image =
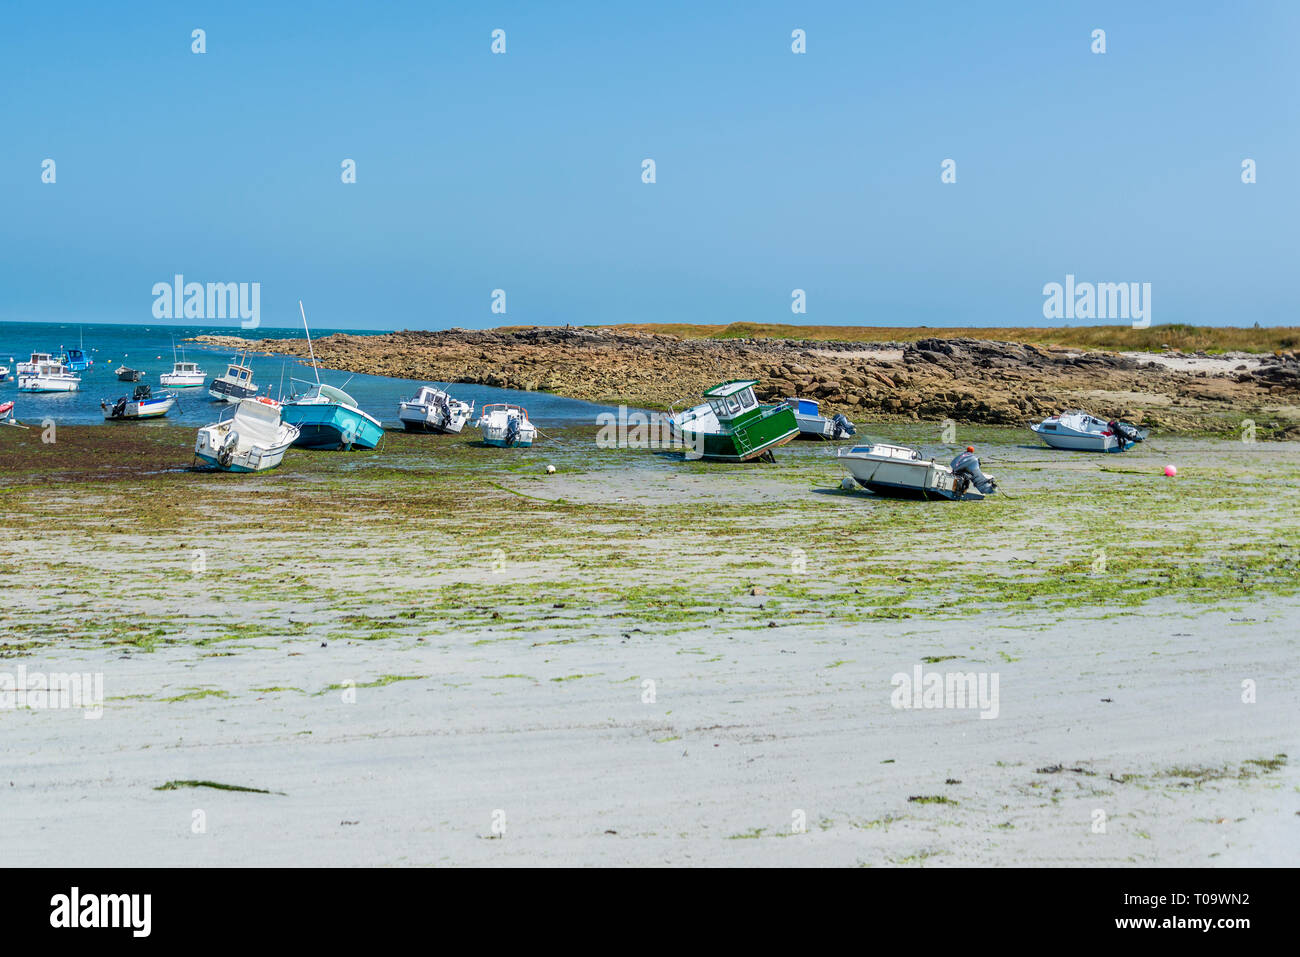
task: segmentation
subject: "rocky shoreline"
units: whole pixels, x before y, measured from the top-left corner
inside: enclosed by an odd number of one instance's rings
[[[762,399],[796,395],[821,399],[827,413],[843,412],[856,421],[906,419],[1018,425],[1074,406],[1170,431],[1230,431],[1251,419],[1260,437],[1300,437],[1300,363],[1292,352],[1270,355],[1144,354],[1086,351],[1001,341],[933,337],[903,344],[796,340],[683,338],[618,329],[537,327],[487,330],[406,331],[368,336],[337,334],[314,340],[319,364],[348,372],[546,392],[602,403],[661,409],[697,398],[704,389],[729,378],[756,378]],[[307,358],[307,341],[202,335],[195,340],[208,345]]]

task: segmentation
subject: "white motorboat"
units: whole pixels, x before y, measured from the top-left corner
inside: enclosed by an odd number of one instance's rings
[[[29,361],[17,363],[15,367],[15,376],[30,375],[36,374],[40,366],[44,365],[59,364],[59,359],[50,353],[33,352]]]
[[[1147,437],[1149,430],[1137,428],[1129,424],[1113,420],[1108,422],[1086,412],[1075,410],[1047,418],[1043,422],[1029,426],[1048,446],[1059,449],[1101,452],[1119,452],[1126,451]]]
[[[473,415],[474,404],[452,398],[447,392],[432,385],[421,386],[413,398],[400,403],[399,418],[407,431],[435,432],[449,434],[459,434]]]
[[[206,379],[206,374],[196,363],[184,361],[175,362],[172,372],[160,374],[160,385],[176,388],[202,387]]]
[[[978,460],[970,448],[959,455],[948,465],[926,458],[917,449],[880,443],[839,450],[838,460],[858,484],[879,495],[928,499],[960,500],[969,496],[979,498],[995,492],[996,482],[981,471]],[[979,494],[970,493],[973,487]]]
[[[106,420],[135,420],[160,417],[165,416],[175,404],[177,398],[174,393],[166,392],[154,395],[148,385],[137,385],[131,397],[123,396],[111,403],[107,400],[101,400],[101,410]]]
[[[6,366],[0,366],[0,382],[6,381],[10,372],[10,368]]]
[[[38,364],[34,372],[21,373],[18,378],[18,390],[24,392],[71,392],[80,390],[81,377],[71,372],[61,363],[53,361]]]
[[[268,397],[255,397],[237,402],[232,418],[200,428],[196,439],[195,454],[198,458],[222,470],[234,472],[256,472],[272,469],[280,464],[285,452],[299,436],[299,428],[281,421],[281,404]]]
[[[169,373],[160,374],[160,384],[167,387],[178,388],[201,387],[206,379],[206,373],[196,363],[184,361],[184,350],[182,349],[180,361],[177,359],[174,337],[172,341],[173,351],[173,370]]]
[[[209,395],[220,401],[236,401],[257,396],[258,388],[254,382],[251,368],[245,364],[246,356],[242,362],[237,356],[228,364],[227,371],[222,376],[215,378],[209,389]]]
[[[483,406],[478,424],[485,444],[497,447],[530,447],[536,437],[537,431],[528,418],[527,411],[522,407],[506,403],[494,403]]]
[[[820,414],[819,402],[814,399],[787,397],[782,402],[794,410],[799,429],[799,438],[826,439],[831,440],[850,437],[856,433],[856,429],[846,416],[838,413],[829,419]]]

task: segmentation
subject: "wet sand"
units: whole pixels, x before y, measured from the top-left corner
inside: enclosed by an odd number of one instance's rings
[[[187,472],[190,429],[64,428],[56,446],[41,447],[38,432],[0,431],[0,488],[9,532],[0,542],[0,591],[6,599],[0,670],[102,671],[107,701],[98,721],[73,710],[0,710],[5,755],[2,798],[16,864],[473,864],[964,865],[968,864],[1263,865],[1295,862],[1297,679],[1300,445],[1159,437],[1123,457],[1050,452],[1014,429],[963,429],[1007,494],[983,502],[922,504],[841,492],[833,445],[787,445],[774,465],[740,467],[683,462],[674,451],[596,449],[593,429],[564,429],[530,451],[484,449],[468,438],[389,436],[382,453],[291,452],[278,472],[246,477]],[[893,676],[922,671],[998,676],[998,717],[967,709],[895,709]],[[892,424],[873,432],[947,454],[925,426]],[[195,781],[262,789],[262,793],[165,784]],[[1256,682],[1257,702],[1242,703],[1245,680]]]

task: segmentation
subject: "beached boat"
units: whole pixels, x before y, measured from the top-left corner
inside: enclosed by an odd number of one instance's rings
[[[174,393],[164,392],[154,396],[146,383],[135,387],[131,397],[124,396],[111,403],[106,400],[101,400],[101,410],[106,420],[135,420],[165,416],[175,404],[177,398]]]
[[[519,406],[506,403],[490,403],[481,409],[478,423],[484,444],[497,447],[530,447],[536,436],[537,430],[530,421],[526,410]]]
[[[316,382],[302,395],[293,397],[284,403],[281,414],[284,421],[299,428],[300,433],[293,443],[304,448],[346,450],[351,448],[372,449],[377,447],[383,435],[383,427],[379,421],[358,408],[356,401],[342,389],[321,384],[314,355],[314,349],[301,300],[299,302]]]
[[[254,397],[237,402],[231,418],[201,428],[198,432],[195,448],[196,457],[222,470],[234,472],[256,472],[272,469],[280,464],[284,454],[298,436],[299,431],[296,426],[281,422],[281,403],[267,397]]]
[[[303,395],[284,401],[282,412],[283,421],[298,427],[300,434],[293,444],[301,447],[315,449],[375,449],[383,437],[383,427],[378,420],[358,408],[356,401],[347,393],[338,388],[318,383],[310,386]]]
[[[18,390],[22,392],[70,392],[79,390],[81,378],[67,369],[61,362],[53,361],[39,364],[34,372],[23,373],[18,378]]]
[[[142,371],[129,368],[125,366],[120,366],[115,372],[118,381],[127,382],[139,382],[143,375]]]
[[[793,408],[785,404],[765,405],[758,403],[753,390],[757,380],[732,380],[715,386],[703,393],[706,403],[672,416],[669,426],[687,447],[686,457],[732,462],[749,461],[765,456],[774,449],[794,439],[800,432]]]
[[[1075,410],[1049,417],[1040,423],[1029,426],[1048,446],[1059,449],[1101,452],[1119,452],[1126,451],[1147,437],[1149,430],[1135,427],[1126,423],[1113,420],[1108,422],[1086,412]]]
[[[14,419],[13,411],[15,403],[11,400],[0,404],[0,423],[6,423]]]
[[[996,490],[996,482],[981,471],[978,459],[970,447],[946,465],[925,457],[916,449],[882,443],[875,443],[840,450],[837,459],[858,484],[879,495],[927,499],[936,498],[959,500],[970,495],[973,487],[981,496],[991,494]]]
[[[33,352],[29,361],[16,363],[15,376],[30,375],[35,374],[42,365],[57,364],[58,360],[52,353]]]
[[[421,386],[413,398],[400,403],[399,418],[406,430],[452,434],[458,434],[472,417],[475,405],[452,398],[447,392],[432,385]]]
[[[816,399],[786,397],[783,402],[794,410],[799,429],[799,438],[824,439],[838,439],[850,437],[856,433],[856,429],[846,416],[838,413],[829,419],[820,414],[819,403]]]
[[[235,401],[255,397],[259,390],[254,382],[251,368],[245,364],[246,356],[242,362],[237,356],[228,364],[227,371],[222,376],[215,378],[209,389],[209,395],[220,401]]]

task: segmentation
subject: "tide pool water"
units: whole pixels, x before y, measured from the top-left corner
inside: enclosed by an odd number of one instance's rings
[[[207,391],[213,379],[224,373],[232,353],[184,341],[199,335],[240,335],[240,329],[229,326],[199,326],[25,323],[0,322],[0,365],[10,367],[9,379],[0,383],[0,405],[13,399],[15,416],[22,422],[38,422],[48,417],[60,424],[103,423],[114,428],[147,427],[151,422],[104,422],[99,402],[130,394],[135,385],[117,380],[116,370],[123,365],[145,373],[139,384],[148,384],[155,393],[165,390],[158,378],[173,367],[172,341],[174,336],[177,358],[195,362],[207,373],[204,387],[173,389],[180,401],[166,417],[152,422],[201,425],[215,421],[230,405],[212,400]],[[533,422],[543,429],[549,424],[594,423],[598,414],[611,408],[538,392],[522,392],[479,385],[443,384],[454,397],[475,404],[476,411],[488,402],[509,402],[526,407]],[[411,398],[424,381],[358,374],[320,369],[321,382],[344,389],[366,411],[390,428],[399,428],[398,411],[400,401]],[[73,393],[21,393],[17,391],[16,364],[28,360],[32,351],[58,354],[65,349],[81,347],[94,361],[94,366],[81,374],[81,390]],[[277,397],[303,392],[315,379],[312,368],[295,358],[253,353],[246,358],[261,394]],[[301,338],[301,329],[258,329],[252,334],[264,339]],[[322,333],[377,334],[377,330],[329,330]]]

